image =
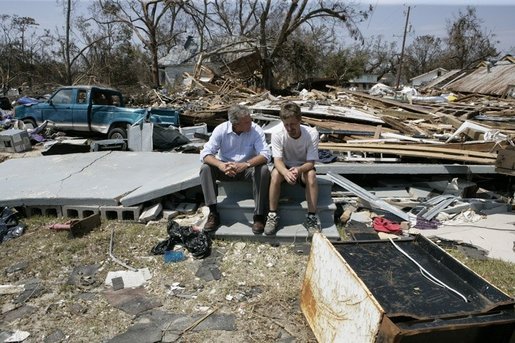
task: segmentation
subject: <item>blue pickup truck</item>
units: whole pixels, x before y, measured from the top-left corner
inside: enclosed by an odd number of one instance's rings
[[[124,107],[124,100],[122,94],[118,91],[113,89],[94,86],[70,86],[57,89],[46,102],[33,102],[21,105],[15,106],[15,118],[22,121],[29,126],[35,127],[47,120],[52,123],[55,128],[66,131],[106,134],[108,139],[127,139],[127,126],[143,121],[149,121],[161,126],[179,126],[180,111],[175,109],[135,108]]]

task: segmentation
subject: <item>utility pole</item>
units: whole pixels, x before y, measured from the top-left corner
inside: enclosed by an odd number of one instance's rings
[[[401,53],[399,61],[399,65],[397,73],[396,89],[399,89],[400,80],[402,68],[403,59],[404,55],[405,44],[409,19],[410,10],[410,6],[408,6],[404,31]]]

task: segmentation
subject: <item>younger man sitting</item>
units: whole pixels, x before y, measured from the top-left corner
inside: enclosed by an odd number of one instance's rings
[[[304,225],[310,235],[321,230],[318,218],[316,214],[318,195],[318,185],[314,165],[318,157],[318,150],[319,136],[316,129],[301,124],[301,113],[300,108],[296,103],[288,102],[281,107],[280,118],[283,124],[282,130],[272,134],[272,153],[274,164],[274,168],[271,173],[271,178],[269,192],[269,210],[264,231],[266,235],[275,235],[279,217],[277,213],[281,182],[285,181],[292,185],[298,183],[305,187],[305,193],[308,206],[308,212]]]

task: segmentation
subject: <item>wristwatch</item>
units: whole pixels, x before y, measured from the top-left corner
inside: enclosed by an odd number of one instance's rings
[[[251,162],[250,164],[247,160],[247,162],[243,162],[246,164],[247,168],[250,168],[251,166]]]

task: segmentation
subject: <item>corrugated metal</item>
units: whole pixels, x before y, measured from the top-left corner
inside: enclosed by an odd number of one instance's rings
[[[515,85],[515,67],[514,63],[509,65],[498,65],[490,67],[490,72],[487,67],[481,67],[464,77],[447,85],[446,89],[453,92],[472,93],[501,96],[505,93],[508,85]]]

